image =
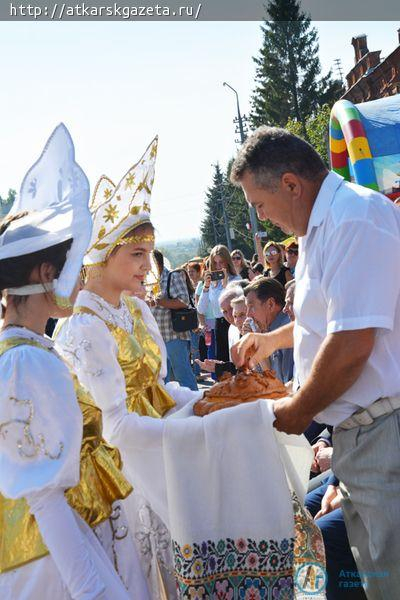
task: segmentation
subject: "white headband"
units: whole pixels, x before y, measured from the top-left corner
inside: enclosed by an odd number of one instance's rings
[[[52,280],[54,281],[48,283],[44,283],[32,284],[23,286],[16,288],[9,288],[3,291],[10,295],[25,296],[39,294],[54,291],[54,287],[57,280]]]

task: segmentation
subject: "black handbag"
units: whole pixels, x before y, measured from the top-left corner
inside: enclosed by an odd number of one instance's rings
[[[189,290],[187,281],[188,277],[187,273],[182,269],[179,269],[172,271],[168,274],[167,287],[167,296],[169,299],[173,299],[170,294],[170,286],[171,276],[175,273],[183,272],[186,277],[186,284],[187,284],[190,307],[178,309],[170,309],[171,313],[172,327],[175,332],[181,333],[197,329],[199,325],[197,311],[193,302],[192,296]]]

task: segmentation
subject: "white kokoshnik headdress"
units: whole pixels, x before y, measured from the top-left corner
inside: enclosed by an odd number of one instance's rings
[[[128,232],[143,223],[150,222],[150,211],[151,192],[154,181],[155,164],[157,153],[158,138],[155,137],[137,163],[132,166],[117,185],[104,175],[100,178],[95,188],[90,206],[93,219],[93,230],[89,248],[84,259],[85,267],[100,265],[105,263],[113,249],[117,246],[133,242],[154,241],[154,235],[133,236],[125,237]]]
[[[54,246],[69,239],[73,240],[64,265],[58,278],[49,284],[34,284],[6,290],[9,294],[24,295],[43,293],[50,290],[54,292],[57,304],[63,307],[70,306],[70,297],[78,279],[84,255],[91,237],[92,221],[88,205],[90,195],[89,182],[81,167],[75,162],[75,151],[73,142],[69,132],[65,125],[61,123],[55,129],[48,140],[40,157],[24,176],[19,195],[14,202],[9,214],[12,215],[27,210],[27,215],[11,222],[0,238],[0,260],[25,255]]]

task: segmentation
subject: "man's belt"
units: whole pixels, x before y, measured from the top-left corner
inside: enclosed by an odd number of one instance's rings
[[[390,414],[400,408],[400,396],[394,397],[384,397],[379,399],[365,409],[360,409],[337,426],[336,429],[346,429],[346,430],[361,426],[371,425],[374,421],[374,420],[382,416]]]

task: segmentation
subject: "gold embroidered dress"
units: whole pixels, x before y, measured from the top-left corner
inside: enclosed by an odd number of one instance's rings
[[[151,311],[143,301],[122,298],[119,306],[112,306],[98,295],[84,290],[78,294],[75,313],[61,328],[57,338],[57,348],[72,366],[79,379],[88,390],[103,413],[105,439],[120,449],[124,463],[124,470],[135,491],[124,503],[131,530],[134,531],[145,574],[154,598],[163,597],[165,589],[159,585],[161,569],[170,599],[175,596],[175,582],[167,573],[172,570],[170,534],[150,506],[136,481],[136,474],[130,459],[133,450],[125,451],[133,440],[130,428],[132,421],[140,428],[145,422],[150,428],[145,431],[145,437],[151,443],[152,437],[150,430],[154,424],[161,425],[161,419],[189,402],[199,399],[201,394],[181,387],[174,382],[164,385],[167,361],[165,345]],[[135,228],[151,221],[151,192],[154,181],[157,141],[155,137],[138,161],[115,184],[106,176],[101,177],[94,189],[90,205],[93,222],[92,237],[83,261],[86,272],[92,277],[105,265],[111,253],[121,244],[154,241],[154,235],[147,232],[136,237]]]

